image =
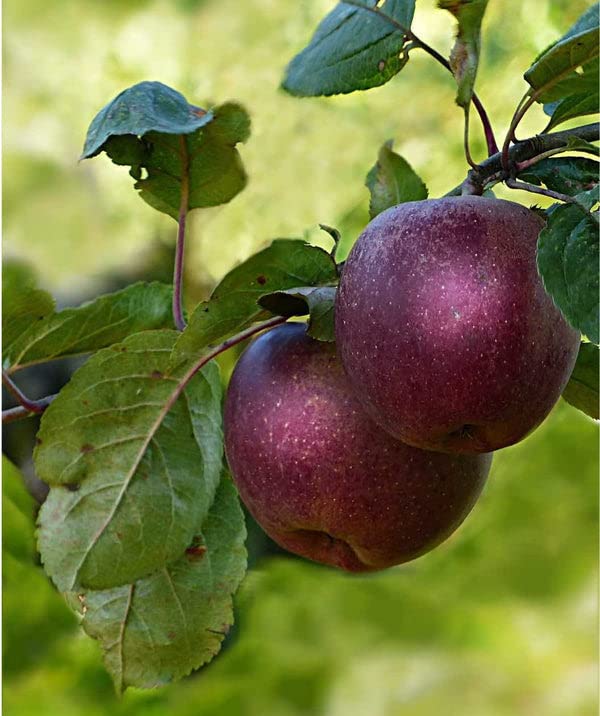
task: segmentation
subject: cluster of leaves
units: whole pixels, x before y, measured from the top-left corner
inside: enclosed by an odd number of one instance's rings
[[[34,457],[38,474],[51,488],[38,516],[38,545],[46,571],[80,617],[85,631],[101,643],[106,664],[119,691],[129,686],[153,687],[184,675],[213,658],[232,621],[232,598],[245,572],[245,528],[235,489],[223,468],[221,382],[214,355],[256,331],[272,316],[308,315],[310,335],[320,340],[333,341],[333,308],[339,269],[333,255],[297,239],[279,239],[231,271],[216,287],[209,299],[196,307],[182,333],[173,329],[171,288],[160,284],[137,284],[78,307],[57,311],[51,298],[22,266],[6,265],[3,286],[3,367],[7,376],[36,363],[77,355],[91,355],[43,414]],[[188,211],[231,201],[247,182],[237,145],[249,137],[249,117],[240,105],[229,103],[207,110],[189,104],[181,94],[157,82],[143,82],[121,93],[99,113],[90,126],[82,158],[106,153],[115,164],[127,166],[143,201],[181,222]],[[327,95],[365,89],[385,83],[405,66],[412,47],[428,48],[410,30],[415,4],[407,0],[344,0],[325,18],[307,48],[289,64],[283,87],[296,95]],[[525,169],[521,177],[572,196],[576,202],[551,208],[547,228],[540,237],[539,264],[545,286],[570,322],[597,343],[597,277],[589,274],[599,255],[594,207],[597,202],[597,163],[587,158],[546,159]],[[541,56],[527,74],[534,100],[551,106],[553,126],[559,122],[580,75],[595,72],[588,14],[565,37]],[[367,177],[371,218],[397,203],[428,198],[427,186],[387,142]],[[457,102],[467,111],[473,97],[485,0],[439,3],[458,17],[458,35],[450,65],[458,84]],[[597,348],[585,342],[565,398],[589,413],[597,403]],[[548,75],[558,72],[565,82],[549,84]]]

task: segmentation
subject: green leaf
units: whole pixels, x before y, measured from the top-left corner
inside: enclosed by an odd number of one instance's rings
[[[235,268],[217,285],[208,301],[199,304],[190,318],[189,323],[176,344],[173,355],[174,363],[187,362],[198,357],[203,350],[248,327],[254,322],[268,318],[269,314],[258,303],[258,299],[266,294],[298,287],[331,285],[337,283],[339,277],[333,257],[322,249],[308,244],[301,240],[279,239]]]
[[[233,621],[232,596],[239,586],[246,569],[245,532],[244,518],[235,489],[229,479],[223,478],[211,506],[194,537],[193,544],[181,558],[149,576],[132,584],[105,591],[91,591],[78,595],[70,594],[70,603],[83,614],[82,625],[87,633],[100,642],[106,666],[119,693],[129,686],[141,688],[152,688],[182,677],[211,660],[219,650],[224,637]]]
[[[598,348],[590,343],[581,343],[576,363],[569,381],[563,392],[562,397],[572,405],[596,420],[600,419],[599,410],[599,379],[600,369]]]
[[[428,195],[427,187],[405,159],[392,150],[393,143],[391,139],[380,148],[377,161],[367,175],[365,183],[371,194],[369,210],[371,220],[384,210],[401,203],[426,199]]]
[[[179,398],[184,370],[168,372],[168,360],[178,333],[174,331],[150,331],[131,336],[122,343],[98,352],[78,371],[43,415],[34,456],[39,477],[53,487],[39,514],[39,547],[46,570],[61,591],[79,588],[103,589],[127,584],[158,569],[181,554],[190,543],[197,524],[206,515],[218,483],[222,458],[221,393],[218,366],[210,362],[190,383]]]
[[[599,279],[598,272],[599,254],[597,221],[580,207],[572,204],[556,205],[549,213],[547,226],[542,230],[538,239],[537,254],[537,263],[545,288],[571,325],[595,343],[599,343]]]
[[[34,513],[35,503],[25,487],[23,477],[18,468],[2,454],[2,536],[4,555],[9,554],[19,561],[33,563],[35,553],[34,524]]]
[[[33,272],[28,266],[20,262],[7,260],[3,263],[2,270],[2,336],[3,352],[17,339],[34,324],[54,311],[54,300],[50,294],[38,288]]]
[[[600,93],[592,91],[581,94],[572,94],[561,100],[543,105],[544,112],[552,118],[544,131],[548,131],[553,128],[564,122],[577,117],[598,113],[600,110]]]
[[[570,196],[576,196],[597,187],[599,180],[599,172],[600,162],[586,157],[568,157],[552,157],[544,159],[519,173],[519,178],[538,185],[544,184],[547,188]]]
[[[564,37],[541,54],[523,76],[531,86],[530,95],[535,96],[536,101],[544,103],[553,102],[575,94],[598,91],[598,65],[597,61],[599,48],[598,17],[587,12]],[[583,72],[576,72],[581,67]]]
[[[131,135],[140,137],[152,131],[177,135],[192,133],[213,120],[212,113],[189,104],[183,95],[162,83],[145,81],[137,84],[123,91],[102,109],[93,120],[88,130],[81,159],[90,158],[100,153],[108,139],[115,136]]]
[[[101,296],[78,307],[65,309],[48,315],[36,322],[9,343],[4,343],[3,367],[11,372],[36,363],[92,352],[121,341],[129,335],[145,330],[171,327],[173,322],[171,313],[172,287],[154,282],[149,284],[137,283],[117,292]]]
[[[182,96],[159,83],[142,83],[119,95],[116,109],[111,109],[113,102],[99,114],[91,125],[92,140],[88,137],[82,158],[89,158],[104,150],[115,164],[130,166],[130,174],[136,181],[134,185],[143,200],[155,209],[178,219],[183,195],[187,192],[187,210],[220,205],[233,199],[246,185],[247,177],[236,144],[247,140],[250,130],[250,119],[244,108],[235,103],[226,103],[206,112],[188,104]],[[102,131],[96,129],[95,124],[102,113],[107,112],[110,119],[99,121]],[[158,109],[156,116],[149,113],[149,106]],[[169,110],[166,117],[163,111],[165,102]],[[108,132],[106,125],[119,129]],[[145,101],[138,101],[140,92]],[[173,94],[180,98],[178,102],[174,101]]]
[[[451,12],[456,18],[458,22],[458,29],[457,38],[450,56],[450,64],[458,85],[457,104],[466,109],[471,101],[478,67],[481,39],[481,23],[489,0],[438,0],[438,6]]]
[[[600,147],[597,146],[583,139],[576,137],[572,136],[568,138],[567,145],[567,149],[574,151],[583,152],[591,154],[595,156],[600,156]]]
[[[401,70],[409,59],[405,46],[414,14],[415,0],[386,0],[381,4],[375,0],[347,0],[338,4],[319,25],[308,46],[293,59],[287,67],[282,86],[290,94],[298,96],[313,96],[343,94],[383,85]]]
[[[336,287],[327,286],[318,288],[310,287],[302,287],[276,292],[262,296],[257,303],[272,313],[287,317],[309,315],[307,334],[320,341],[332,342],[335,340],[334,319],[334,314]]]
[[[591,211],[595,205],[597,205],[600,201],[600,186],[597,184],[590,189],[580,193],[576,194],[575,197],[577,199],[578,203],[582,205],[586,210]]]

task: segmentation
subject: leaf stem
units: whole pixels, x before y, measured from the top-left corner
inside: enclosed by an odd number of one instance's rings
[[[526,191],[537,194],[543,195],[563,202],[576,204],[580,204],[574,197],[564,194],[526,182],[517,180],[509,177],[505,180],[505,184],[510,188]]]
[[[545,159],[560,153],[564,153],[566,151],[577,151],[577,147],[570,147],[564,146],[559,148],[550,149],[530,159],[515,163],[514,166],[517,174],[522,171],[523,171]]]
[[[465,156],[467,162],[472,168],[476,168],[477,166],[473,159],[470,151],[469,142],[469,105],[466,106],[464,113],[464,129],[463,140]]]
[[[254,325],[227,339],[205,354],[185,373],[161,410],[157,419],[156,423],[160,424],[176,402],[193,377],[211,360],[223,352],[260,332],[284,323],[287,321],[287,317],[278,316]]]
[[[448,71],[453,74],[449,61],[434,48],[414,34],[412,30],[383,12],[377,7],[372,7],[366,6],[357,0],[343,0],[344,4],[350,5],[361,9],[376,15],[380,17],[401,31],[405,36],[409,40],[432,57]],[[472,101],[480,118],[484,132],[489,156],[498,152],[498,148],[491,123],[483,105],[477,95],[473,92]]]
[[[535,100],[533,95],[529,97],[527,93],[520,101],[511,120],[502,148],[502,166],[505,172],[510,172],[510,163],[509,150],[510,144],[514,139],[516,129],[521,120],[530,107],[534,104]]]
[[[285,317],[278,316],[254,325],[222,342],[200,358],[183,376],[161,410],[155,424],[159,426],[178,399],[192,378],[211,360],[223,352],[260,332],[284,323],[289,319]],[[11,386],[5,383],[12,393],[13,385],[22,398],[18,398],[21,404],[17,407],[2,411],[2,420],[3,424],[17,421],[43,412],[57,396],[58,394],[51,395],[36,401],[32,401],[25,397],[10,379],[6,376]],[[3,382],[5,379],[5,374],[3,370]],[[21,400],[25,399],[25,405]]]
[[[189,158],[185,139],[182,135],[180,139],[182,147],[182,162],[181,195],[180,206],[178,218],[178,228],[174,268],[173,283],[173,317],[176,328],[180,331],[184,330],[186,326],[183,310],[183,298],[182,293],[184,266],[185,234],[186,230],[186,221],[189,208]]]

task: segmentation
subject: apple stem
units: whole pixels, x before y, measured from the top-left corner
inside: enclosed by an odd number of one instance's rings
[[[189,206],[189,160],[187,148],[183,135],[181,139],[182,150],[181,154],[182,160],[181,196],[180,206],[178,220],[178,228],[173,280],[173,315],[175,326],[179,331],[183,331],[187,325],[184,317],[182,289],[183,283],[186,222]]]

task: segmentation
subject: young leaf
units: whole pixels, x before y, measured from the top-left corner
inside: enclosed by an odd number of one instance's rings
[[[119,693],[129,686],[141,688],[152,688],[182,677],[211,660],[219,650],[224,637],[233,621],[232,597],[243,577],[246,568],[245,533],[244,519],[235,489],[229,479],[224,478],[219,485],[214,501],[194,537],[193,544],[183,556],[149,576],[128,585],[105,591],[90,591],[77,595],[71,594],[69,602],[83,614],[82,625],[87,633],[100,642],[106,666]]]
[[[384,210],[401,203],[426,199],[428,195],[427,187],[405,159],[392,150],[393,143],[391,139],[380,148],[377,161],[367,175],[365,183],[371,194],[369,208],[370,218],[372,219]]]
[[[262,296],[258,301],[260,305],[272,313],[287,317],[309,315],[307,333],[312,337],[321,341],[331,342],[335,341],[334,318],[334,311],[336,291],[336,287],[328,286],[324,287],[302,287],[276,292]]]
[[[321,22],[307,47],[294,58],[287,67],[282,86],[290,94],[298,96],[313,96],[343,94],[379,86],[387,82],[402,69],[408,60],[408,52],[404,49],[414,14],[415,0],[386,0],[382,3],[372,0],[346,0],[339,3]]]
[[[175,345],[172,361],[176,364],[195,359],[208,345],[216,343],[260,320],[268,317],[268,313],[258,303],[258,299],[265,294],[302,286],[319,286],[336,284],[338,279],[336,265],[331,256],[322,249],[308,244],[300,240],[279,239],[235,268],[217,285],[208,301],[199,304],[190,318],[188,326]]]
[[[154,571],[180,555],[190,543],[197,524],[206,515],[218,483],[222,456],[221,393],[218,367],[212,362],[194,377],[180,396],[182,371],[168,372],[168,361],[177,335],[176,331],[150,331],[130,336],[124,342],[98,352],[78,371],[43,415],[34,457],[38,476],[52,487],[40,513],[39,547],[46,570],[61,591],[80,588],[105,589],[129,583]]]
[[[544,184],[547,188],[570,196],[575,196],[592,189],[598,185],[600,164],[596,160],[584,157],[577,157],[568,156],[564,157],[553,157],[544,159],[519,173],[519,178],[538,185]]]
[[[572,405],[596,420],[600,419],[599,410],[599,376],[600,372],[599,357],[599,349],[591,343],[581,343],[576,363],[569,381],[563,392],[562,397]]]
[[[481,25],[486,8],[488,0],[438,0],[438,6],[451,12],[456,18],[458,22],[458,29],[457,38],[450,56],[450,64],[458,85],[458,91],[456,101],[459,106],[467,108],[471,101],[479,61],[481,34]]]
[[[150,206],[177,219],[184,189],[188,196],[187,209],[215,206],[229,201],[245,187],[247,179],[236,144],[247,140],[250,129],[250,120],[244,108],[234,103],[226,103],[208,112],[188,104],[181,94],[157,82],[143,82],[123,92],[97,115],[90,127],[82,158],[90,158],[104,150],[115,164],[131,166],[130,174],[136,180],[135,187]]]
[[[3,263],[2,272],[2,334],[3,354],[10,345],[23,333],[36,323],[54,311],[54,301],[51,295],[37,287],[35,278],[30,268],[22,263],[8,260]]]
[[[17,467],[3,455],[2,460],[2,538],[4,555],[8,554],[20,561],[33,564],[35,552],[34,525],[34,501],[26,489],[23,481],[23,477]]]
[[[36,363],[92,352],[121,341],[129,335],[146,330],[172,327],[171,305],[172,297],[172,287],[157,282],[149,283],[136,283],[120,291],[102,296],[76,307],[49,314],[36,322],[11,341],[5,341],[3,348],[3,367],[12,372]]]
[[[598,269],[599,257],[598,224],[596,219],[577,205],[563,204],[555,207],[550,211],[547,225],[540,233],[537,249],[537,265],[546,289],[571,325],[597,344],[599,340],[599,282]]]

